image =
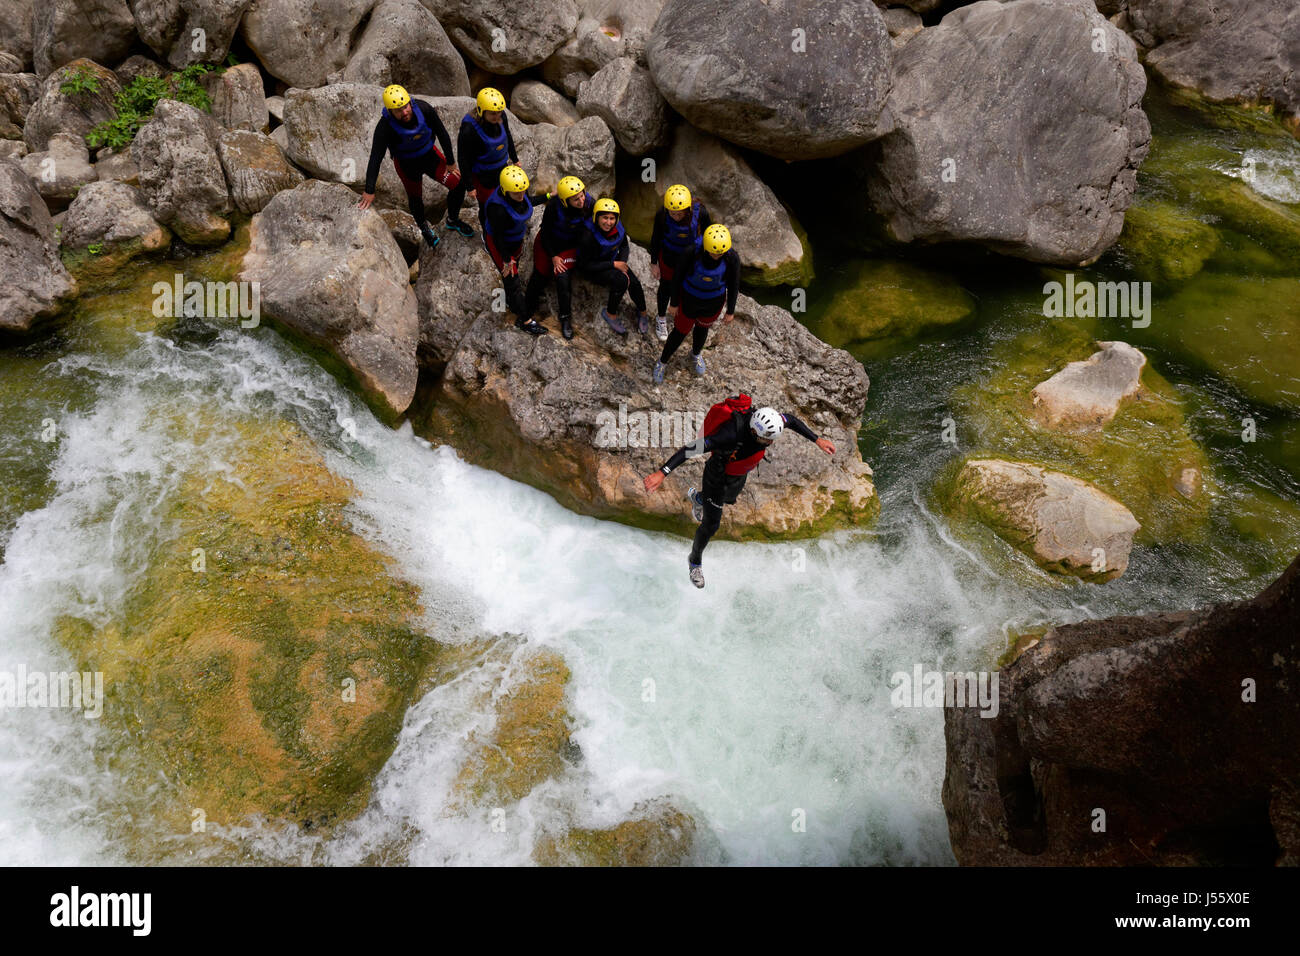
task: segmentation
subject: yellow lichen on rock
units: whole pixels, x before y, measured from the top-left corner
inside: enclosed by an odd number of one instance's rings
[[[696,822],[691,816],[663,802],[654,801],[634,807],[635,816],[613,827],[605,829],[572,828],[559,837],[544,836],[537,842],[533,854],[534,861],[543,866],[581,865],[586,866],[661,866],[682,865],[688,862],[695,844]]]

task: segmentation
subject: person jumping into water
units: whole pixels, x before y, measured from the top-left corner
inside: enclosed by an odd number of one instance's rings
[[[432,248],[438,244],[439,238],[428,224],[422,195],[423,177],[427,175],[448,188],[446,228],[468,237],[473,235],[473,230],[458,218],[465,193],[460,171],[454,161],[451,140],[435,109],[425,100],[413,100],[401,85],[391,85],[383,93],[384,108],[374,132],[363,194],[359,204],[361,209],[368,209],[373,204],[381,164],[386,152],[391,152],[395,169],[407,194],[409,209],[424,240]]]
[[[701,236],[712,223],[709,213],[699,200],[694,199],[686,185],[674,184],[665,191],[663,207],[656,215],[649,250],[652,263],[651,276],[658,281],[657,300],[656,333],[660,341],[666,341],[669,335],[666,316],[675,273],[679,260],[699,247]]]
[[[830,440],[818,436],[794,414],[785,415],[768,406],[754,410],[749,396],[742,394],[713,405],[706,416],[700,440],[677,450],[660,469],[644,478],[645,490],[651,493],[659,489],[668,475],[688,458],[707,453],[711,455],[705,466],[701,492],[690,489],[693,517],[700,522],[688,560],[689,578],[697,588],[703,588],[702,552],[719,527],[724,505],[735,503],[745,484],[747,475],[764,457],[768,448],[787,426],[816,445],[829,455],[834,455],[835,447]]]

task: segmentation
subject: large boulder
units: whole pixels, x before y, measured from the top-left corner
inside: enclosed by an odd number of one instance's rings
[[[267,132],[269,128],[269,115],[261,72],[255,64],[243,63],[218,72],[210,73],[205,79],[205,86],[211,99],[211,114],[222,127],[232,130],[236,129],[257,132]]]
[[[132,158],[128,147],[125,151],[119,152],[109,149],[101,149],[96,157],[95,172],[98,180],[124,182],[137,187],[139,183],[139,169]]]
[[[511,92],[509,109],[527,123],[546,123],[558,126],[571,126],[581,118],[574,104],[546,84],[535,80],[523,80],[517,84]]]
[[[747,281],[765,285],[805,285],[812,277],[812,258],[797,221],[766,184],[754,172],[739,151],[718,139],[683,123],[677,129],[668,156],[658,165],[654,181],[648,184],[639,177],[625,177],[620,181],[624,220],[633,237],[649,242],[653,218],[662,207],[663,194],[672,183],[687,183],[693,195],[707,207],[714,221],[725,224],[731,231]]]
[[[1126,568],[1134,534],[1141,526],[1125,506],[1085,481],[1026,463],[989,459],[972,459],[965,462],[957,478],[950,509],[971,514],[1018,549],[1023,550],[1047,570],[1104,582],[1119,576]]]
[[[32,31],[32,15],[36,0],[0,0],[0,49],[14,56],[19,62],[13,71],[17,72],[31,67],[33,62]]]
[[[609,129],[600,118],[592,116],[566,127],[538,124],[527,127],[529,138],[527,147],[520,146],[520,161],[531,176],[531,188],[534,192],[555,191],[560,179],[571,174],[579,175],[593,196],[612,196],[615,188],[615,140]]]
[[[655,26],[646,54],[655,83],[667,101],[693,125],[740,145],[789,161],[841,155],[887,132],[890,124],[884,109],[891,82],[892,44],[881,14],[873,4],[850,0],[744,0],[667,0]]]
[[[156,105],[152,119],[139,130],[131,148],[132,158],[139,168],[140,190],[159,221],[168,226],[184,241],[193,245],[212,245],[221,243],[229,236],[231,228],[228,217],[232,207],[228,188],[218,152],[219,130],[212,118],[197,108],[165,98]]]
[[[646,495],[641,481],[680,446],[695,441],[704,412],[715,402],[742,389],[761,403],[796,413],[837,445],[832,457],[791,433],[750,476],[744,495],[724,512],[721,534],[730,537],[804,536],[871,518],[878,507],[870,471],[855,442],[869,384],[863,367],[848,354],[823,344],[784,310],[740,296],[734,323],[716,326],[704,353],[709,370],[703,379],[688,371],[685,350],[674,357],[663,385],[653,386],[649,373],[662,347],[653,334],[618,336],[596,317],[606,291],[577,278],[574,283],[574,340],[566,342],[557,334],[531,338],[513,328],[506,313],[492,312],[498,281],[485,254],[466,248],[424,254],[416,290],[420,301],[422,362],[442,372],[441,390],[427,426],[471,460],[546,490],[572,510],[642,525],[693,533],[684,492],[700,480],[697,466],[678,469],[656,495]],[[648,252],[634,242],[628,263],[652,297]]]
[[[228,130],[222,134],[218,142],[218,152],[235,207],[242,213],[249,214],[260,212],[279,192],[295,188],[305,180],[303,174],[289,163],[280,147],[266,134],[244,130]]]
[[[136,256],[167,250],[171,239],[171,232],[155,220],[136,188],[120,182],[96,181],[82,188],[68,210],[61,235],[64,260],[76,273],[91,272],[97,275],[110,275]]]
[[[896,238],[905,241],[968,241],[1034,261],[1075,265],[1092,261],[1117,239],[1135,190],[1137,169],[1149,146],[1150,126],[1140,104],[1147,84],[1132,41],[1102,17],[1090,0],[985,0],[949,13],[939,25],[922,31],[898,51],[889,105],[898,128],[879,142],[879,161],[871,171],[870,196]]]
[[[1128,0],[1127,14],[1132,36],[1149,49],[1145,63],[1162,79],[1173,86],[1196,91],[1211,102],[1227,102],[1273,110],[1294,135],[1300,136],[1300,7],[1290,0]]]
[[[577,110],[581,116],[598,116],[607,124],[624,150],[633,155],[642,155],[665,145],[670,133],[666,104],[656,88],[647,70],[628,58],[620,58],[604,66],[589,80],[582,84],[577,101]]]
[[[113,72],[89,60],[81,59],[68,64],[47,77],[38,97],[29,110],[23,130],[23,137],[31,151],[47,149],[50,137],[56,133],[72,133],[83,137],[99,124],[111,120],[116,116],[115,99],[122,89],[117,77]],[[76,82],[87,88],[65,94],[60,87],[69,82]]]
[[[346,67],[353,36],[365,17],[375,5],[375,0],[258,0],[242,18],[242,35],[265,69],[291,87],[309,88],[321,86],[331,74]]]
[[[1300,562],[1299,558],[1258,597],[1189,611],[1095,620],[1054,628],[999,673],[997,716],[987,720],[976,708],[949,706],[945,711],[947,769],[942,794],[954,856],[967,866],[1263,866],[1300,863],[1299,791],[1300,764],[1294,742],[1300,735]]]
[[[172,66],[178,69],[196,63],[219,63],[225,60],[241,19],[253,0],[128,0],[141,39]]]
[[[433,14],[417,0],[382,0],[371,13],[367,26],[355,46],[343,74],[344,81],[386,86],[394,83],[403,85],[412,92],[435,94],[441,96],[467,96],[472,93],[464,61]]]
[[[35,183],[42,196],[51,208],[64,209],[83,186],[97,179],[97,175],[89,160],[89,154],[81,137],[73,134],[58,133],[52,136],[46,151],[30,153],[22,159],[22,166]]]
[[[331,351],[355,377],[363,393],[384,412],[395,416],[405,411],[414,397],[417,374],[416,356],[418,329],[415,293],[409,285],[407,264],[383,220],[371,210],[359,210],[355,193],[343,185],[310,180],[293,190],[279,193],[252,221],[250,246],[240,278],[260,284],[262,311],[311,343]]]
[[[23,134],[22,130],[28,113],[41,94],[42,84],[39,77],[30,73],[0,73],[0,139],[21,139]]]
[[[1141,374],[1147,360],[1142,352],[1124,342],[1097,342],[1100,350],[1084,361],[1072,362],[1033,389],[1033,402],[1037,420],[1046,428],[1098,428],[1114,418],[1122,401],[1136,395],[1141,387]]]
[[[573,32],[578,20],[578,8],[574,0],[526,0],[506,6],[495,0],[422,0],[446,29],[453,43],[487,72],[509,75],[539,64],[553,53]]]
[[[654,25],[662,9],[664,0],[579,0],[580,17],[573,33],[558,50],[542,64],[542,76],[547,82],[571,97],[576,97],[581,85],[605,65],[620,57],[630,58],[642,66],[647,66],[646,49]]]
[[[126,0],[44,0],[33,7],[32,39],[35,69],[42,77],[71,61],[81,58],[107,63],[118,62],[126,56],[136,36],[136,24]]]
[[[58,257],[53,223],[46,205],[30,179],[17,162],[0,159],[0,332],[26,332],[36,321],[58,314],[76,295],[76,284]]]

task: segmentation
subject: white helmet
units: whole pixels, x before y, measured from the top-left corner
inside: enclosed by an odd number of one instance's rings
[[[784,427],[783,417],[772,407],[763,407],[756,410],[752,415],[750,425],[752,430],[759,439],[765,441],[774,441],[781,433]]]

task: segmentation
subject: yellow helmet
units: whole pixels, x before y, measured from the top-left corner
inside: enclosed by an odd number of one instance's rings
[[[595,201],[593,212],[593,219],[602,213],[609,212],[620,215],[620,208],[617,202],[611,198],[602,198]]]
[[[506,100],[499,90],[491,87],[485,87],[477,93],[476,104],[480,112],[487,111],[504,111],[506,107]]]
[[[525,192],[529,186],[529,180],[527,175],[521,167],[513,165],[509,165],[502,169],[499,178],[500,186],[503,192]]]
[[[387,87],[384,92],[383,97],[384,105],[390,110],[394,110],[399,109],[407,105],[410,101],[410,97],[406,89],[400,85],[393,84]]]
[[[715,255],[722,255],[731,249],[732,241],[730,232],[724,225],[715,224],[708,227],[705,231],[702,238],[702,245],[705,251]]]
[[[562,201],[566,201],[573,196],[585,191],[585,185],[580,179],[575,176],[570,175],[562,178],[559,182],[557,188],[557,194]]]
[[[689,209],[692,204],[692,197],[688,188],[680,183],[669,187],[664,196],[664,207],[671,211],[677,211]]]

